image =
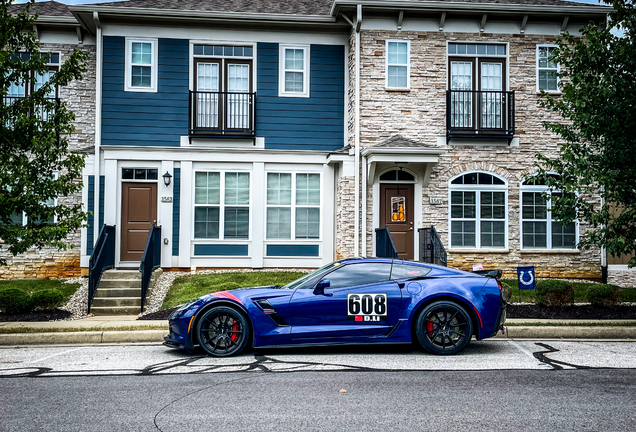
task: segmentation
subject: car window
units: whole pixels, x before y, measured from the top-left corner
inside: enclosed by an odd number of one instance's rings
[[[392,280],[419,277],[427,275],[431,270],[431,268],[420,266],[414,265],[393,263],[391,278]]]
[[[335,267],[342,264],[339,262],[332,262],[312,272],[307,274],[296,280],[291,282],[283,287],[285,289],[306,288],[313,288],[314,283],[318,281],[322,275],[328,272]]]
[[[366,263],[362,263],[350,264],[336,270],[326,275],[324,278],[330,280],[330,288],[340,288],[350,286],[355,286],[380,282],[388,281],[391,270],[391,263],[383,263],[370,262]]]

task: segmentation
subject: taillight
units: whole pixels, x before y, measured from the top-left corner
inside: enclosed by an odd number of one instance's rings
[[[499,280],[495,280],[497,281],[497,283],[500,293],[503,292],[503,288],[500,281]]]

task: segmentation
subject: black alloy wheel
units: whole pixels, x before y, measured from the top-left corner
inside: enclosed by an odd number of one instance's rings
[[[197,335],[199,344],[208,355],[216,357],[225,357],[239,354],[245,347],[249,339],[249,326],[244,314],[231,307],[225,306],[216,306],[206,311],[199,320],[197,326]]]
[[[472,337],[473,331],[473,326],[471,318],[464,308],[458,304],[450,301],[437,301],[426,306],[419,315],[416,324],[416,334],[419,342],[425,350],[431,353],[439,355],[450,355],[458,353],[464,349],[469,343]]]

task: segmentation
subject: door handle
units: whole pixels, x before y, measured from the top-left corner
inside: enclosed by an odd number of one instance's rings
[[[413,229],[413,227],[411,227],[410,226],[409,231],[412,231]]]

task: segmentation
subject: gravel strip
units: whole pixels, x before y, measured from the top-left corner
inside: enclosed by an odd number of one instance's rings
[[[299,272],[310,273],[314,269],[265,269],[261,270],[243,269],[225,269],[223,270],[204,270],[193,272],[163,272],[159,277],[155,286],[148,296],[146,302],[147,306],[146,311],[138,315],[139,317],[159,311],[167,293],[177,277],[192,275],[207,274],[217,274],[235,272]]]
[[[88,278],[82,277],[76,277],[74,278],[68,278],[62,283],[66,284],[77,283],[81,284],[77,290],[69,299],[65,305],[58,308],[69,312],[72,314],[69,318],[65,319],[67,321],[81,319],[92,315],[87,314],[88,296]]]

